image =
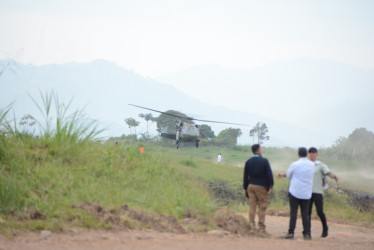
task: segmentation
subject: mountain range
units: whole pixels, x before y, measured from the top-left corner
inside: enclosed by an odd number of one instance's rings
[[[164,111],[170,109],[177,110],[199,119],[214,120],[248,124],[252,126],[257,122],[266,122],[269,128],[270,141],[265,144],[275,146],[329,146],[340,136],[345,136],[355,128],[364,126],[374,131],[373,114],[370,89],[372,88],[367,79],[374,79],[372,70],[363,75],[344,64],[343,76],[338,79],[341,83],[339,98],[335,97],[337,85],[330,86],[319,82],[321,76],[310,79],[306,82],[315,88],[316,93],[320,93],[322,85],[326,85],[323,93],[317,96],[323,100],[327,97],[331,102],[321,101],[321,106],[329,104],[324,113],[320,113],[314,118],[321,122],[320,126],[313,126],[307,122],[308,115],[301,115],[299,122],[286,118],[292,113],[299,111],[296,107],[293,111],[286,110],[301,101],[309,101],[298,97],[298,92],[308,90],[294,84],[303,77],[301,68],[313,67],[313,62],[309,62],[299,69],[292,70],[298,72],[297,76],[286,77],[288,69],[293,67],[291,62],[279,62],[273,65],[251,70],[228,69],[215,65],[205,65],[155,79],[143,77],[114,63],[103,60],[96,60],[89,63],[72,63],[44,65],[40,66],[12,61],[1,60],[0,67],[9,64],[12,70],[6,69],[0,78],[0,108],[13,102],[16,118],[20,119],[24,114],[32,114],[37,117],[38,112],[30,97],[40,101],[39,93],[54,90],[65,104],[73,97],[72,109],[84,107],[87,115],[99,121],[102,127],[107,129],[103,136],[118,136],[130,132],[123,119],[133,117],[140,121],[138,113],[148,113],[148,111],[137,109],[128,105],[130,103]],[[240,144],[250,144],[249,131],[251,127],[241,127],[243,134],[239,140]],[[241,90],[243,84],[253,84],[254,91],[250,93]],[[216,133],[229,126],[217,124],[210,124]],[[281,85],[275,80],[282,77],[289,79],[289,84]],[[277,111],[272,117],[271,109],[283,110],[284,116]],[[145,122],[143,122],[137,132],[145,132]],[[266,88],[275,94],[265,98]],[[335,65],[335,73],[341,72],[341,65]],[[289,96],[284,90],[297,88],[297,92],[291,90]],[[317,69],[328,71],[325,64]],[[155,134],[155,125],[151,125],[151,133]],[[217,98],[219,105],[210,104]],[[340,128],[334,128],[335,124],[340,124]],[[353,95],[360,99],[348,98]],[[210,87],[212,91],[205,90]]]
[[[374,102],[373,98],[374,86],[374,70],[363,70],[344,63],[306,58],[291,60],[282,60],[251,69],[226,68],[216,64],[198,66],[157,78],[161,82],[173,85],[185,93],[196,97],[212,104],[224,103],[226,107],[271,118],[321,133],[333,136],[345,135],[362,126],[374,131]],[[215,93],[210,95],[205,94],[209,89]],[[200,92],[195,90],[200,88]]]

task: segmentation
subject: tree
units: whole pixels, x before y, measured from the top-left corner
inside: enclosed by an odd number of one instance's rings
[[[148,133],[148,125],[149,121],[154,122],[158,121],[157,120],[157,118],[153,117],[152,113],[142,114],[143,113],[139,114],[139,117],[144,119],[145,121],[146,119],[147,127],[147,135]]]
[[[372,156],[374,151],[374,133],[370,131],[365,128],[357,128],[347,137],[340,137],[336,140],[335,145],[331,148],[326,151],[330,155],[334,155],[338,159],[350,160],[354,160],[363,162],[367,161],[368,162],[373,162],[370,164],[374,164],[373,158]]]
[[[335,141],[335,145],[333,146],[340,146],[344,145],[347,139],[348,138],[343,137],[345,136],[341,136]]]
[[[161,114],[157,119],[157,131],[161,133],[164,129],[171,129],[174,133],[176,125],[176,121],[178,121],[186,123],[194,124],[192,121],[187,119],[189,117],[183,113],[177,111],[171,110],[169,110],[164,113],[166,113],[174,115],[177,115],[186,118],[181,118],[170,116],[166,114]]]
[[[211,139],[216,137],[214,133],[214,132],[209,125],[203,124],[198,126],[200,130],[201,138],[206,138],[207,140],[207,138]]]
[[[236,145],[237,143],[237,139],[242,133],[240,129],[228,128],[229,129],[222,130],[214,140],[217,145]]]
[[[131,132],[131,128],[133,127],[135,131],[135,138],[136,136],[136,127],[139,126],[140,122],[136,121],[135,119],[130,117],[130,118],[125,119],[126,124],[128,125],[130,129],[130,134]]]
[[[357,128],[348,136],[347,141],[350,144],[369,145],[373,143],[374,141],[374,134],[370,131],[369,131],[365,128]]]
[[[261,124],[259,121],[250,131],[250,135],[253,139],[253,142],[257,141],[258,144],[262,144],[265,141],[270,139],[271,138],[267,135],[269,131],[266,124],[264,123]]]

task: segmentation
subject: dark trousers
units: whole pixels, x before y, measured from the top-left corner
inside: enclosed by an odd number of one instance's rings
[[[289,229],[288,233],[293,234],[296,226],[298,207],[300,206],[303,228],[303,235],[310,235],[310,221],[308,213],[309,206],[309,202],[310,200],[299,199],[295,197],[290,193],[289,192],[290,213],[290,218]]]
[[[317,212],[317,213],[322,223],[323,229],[323,231],[327,231],[328,227],[327,224],[326,217],[323,210],[323,195],[321,194],[316,193],[312,193],[312,196],[310,200],[309,207],[309,217],[310,221],[311,221],[311,216],[313,205],[314,202]],[[310,222],[309,224],[311,227],[311,222]]]

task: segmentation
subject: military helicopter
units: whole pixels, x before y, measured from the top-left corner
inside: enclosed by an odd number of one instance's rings
[[[195,121],[211,123],[216,123],[233,125],[246,126],[250,125],[242,124],[225,122],[217,121],[206,120],[196,119],[192,117],[185,117],[178,115],[168,113],[153,109],[132,104],[128,104],[131,106],[156,112],[177,118],[175,127],[167,127],[161,131],[161,137],[177,141],[176,142],[176,148],[179,148],[181,142],[194,142],[197,149],[199,146],[200,138],[202,134],[201,130],[200,130],[198,125],[184,122],[178,119],[182,119],[190,121]]]

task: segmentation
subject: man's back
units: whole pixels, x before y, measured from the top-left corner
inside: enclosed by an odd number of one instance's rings
[[[272,171],[269,163],[267,159],[262,157],[259,155],[255,155],[249,159],[246,163],[245,165],[244,176],[244,180],[245,189],[248,184],[250,184],[263,186],[267,189],[274,184]]]
[[[310,161],[306,158],[300,158],[300,159],[292,163],[287,172],[287,176],[290,180],[290,185],[289,192],[294,196],[299,199],[310,199],[311,197],[313,184],[314,172],[315,171],[314,167],[314,163]]]
[[[249,221],[251,225],[252,231],[253,233],[255,229],[255,217],[257,208],[258,206],[258,215],[259,219],[258,223],[259,229],[260,234],[268,235],[265,230],[265,222],[266,210],[268,206],[269,196],[271,193],[274,184],[273,177],[270,165],[267,159],[262,157],[262,148],[259,144],[255,144],[251,147],[253,155],[249,160],[247,160],[244,168],[243,181],[243,186],[244,190],[243,195],[249,198],[249,203],[250,207],[249,212]]]

